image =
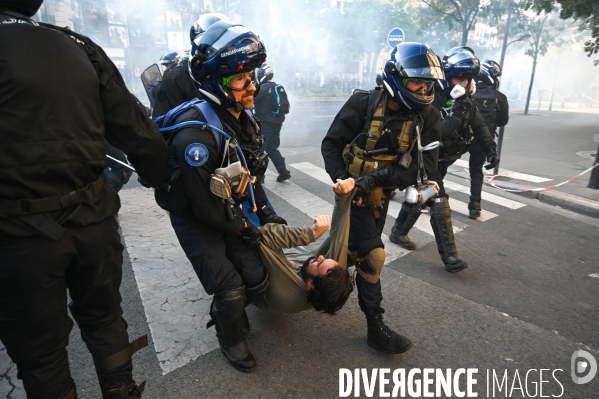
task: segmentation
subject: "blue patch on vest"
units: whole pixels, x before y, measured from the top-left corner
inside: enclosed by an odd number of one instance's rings
[[[193,143],[188,145],[185,151],[185,158],[188,164],[195,167],[200,167],[206,163],[209,157],[209,153],[207,149],[203,144],[197,143]]]

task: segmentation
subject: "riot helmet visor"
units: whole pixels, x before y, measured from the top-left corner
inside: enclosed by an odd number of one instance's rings
[[[445,78],[444,72],[438,57],[432,53],[428,52],[425,54],[419,54],[398,60],[395,64],[400,76],[407,77],[417,77],[423,79],[429,79],[433,80]]]

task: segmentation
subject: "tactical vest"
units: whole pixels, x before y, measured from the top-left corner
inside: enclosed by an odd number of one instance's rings
[[[414,132],[414,126],[415,114],[396,116],[386,115],[387,95],[385,91],[380,89],[370,91],[364,128],[352,143],[345,146],[343,153],[343,157],[346,163],[346,168],[352,178],[357,178],[379,168],[385,168],[395,165],[402,160],[408,161],[409,154],[412,150],[417,139]],[[373,209],[376,218],[380,217],[377,209],[383,205],[386,199],[382,187],[377,187],[370,192],[365,205]],[[393,139],[391,131],[385,128],[386,123],[392,120],[403,120],[401,131],[396,141]],[[388,151],[371,154],[370,152],[376,149],[379,140],[386,140]],[[364,149],[358,147],[355,143],[356,139],[363,134],[367,134],[367,139]],[[411,161],[406,163],[406,170],[410,165]],[[398,187],[386,187],[394,189]]]

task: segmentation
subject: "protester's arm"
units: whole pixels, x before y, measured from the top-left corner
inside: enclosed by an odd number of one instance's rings
[[[262,244],[270,248],[275,249],[290,248],[308,245],[315,241],[314,233],[311,228],[306,228],[292,227],[281,224],[270,223],[260,227],[259,229],[263,236]]]

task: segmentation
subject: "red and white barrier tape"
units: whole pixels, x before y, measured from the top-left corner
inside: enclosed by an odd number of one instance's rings
[[[492,181],[501,175],[495,175],[490,177],[486,183],[491,186],[502,191],[507,192],[519,192],[523,193],[530,192],[545,191],[554,189],[558,187],[566,184],[573,181],[597,167],[599,167],[599,163],[598,163],[577,175],[561,183],[541,188],[536,188],[520,190],[503,188],[496,185]]]

